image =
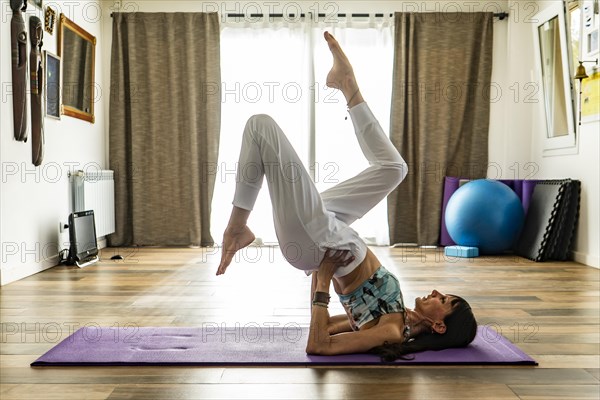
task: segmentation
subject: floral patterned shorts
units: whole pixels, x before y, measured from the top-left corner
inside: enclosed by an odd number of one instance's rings
[[[340,293],[339,298],[351,321],[353,329],[357,330],[365,324],[380,317],[385,314],[396,313],[403,313],[405,309],[403,298],[399,282],[396,277],[389,272],[382,265],[374,274],[359,287],[349,294],[344,295]]]

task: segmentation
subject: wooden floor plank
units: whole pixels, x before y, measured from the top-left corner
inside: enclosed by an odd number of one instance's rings
[[[1,385],[0,389],[0,393],[2,400],[45,399],[43,400],[76,400],[87,399],[92,400],[109,398],[116,385],[109,384],[105,385],[99,384],[69,384],[65,385],[45,384],[17,384],[15,385]]]
[[[294,368],[276,369],[269,369],[267,374],[263,369],[233,368],[226,368],[221,380],[222,383],[274,383],[278,382],[293,383],[305,383],[312,382],[324,384],[335,383],[378,383],[383,385],[392,382],[396,384],[435,384],[441,382],[460,382],[464,384],[495,384],[518,385],[530,384],[534,380],[538,385],[559,384],[568,384],[591,385],[597,383],[595,378],[586,371],[578,369],[536,369],[528,367],[524,368],[475,367],[446,368],[442,367],[434,368],[413,367],[399,368],[339,368],[299,369]]]
[[[247,400],[252,399],[260,400],[301,399],[358,399],[387,400],[395,398],[409,399],[421,399],[436,398],[442,394],[445,399],[454,400],[486,400],[513,400],[518,398],[506,385],[473,385],[451,384],[418,385],[406,384],[338,384],[334,383],[325,385],[315,384],[249,384],[191,385],[118,385],[109,398],[111,400],[130,399],[134,398],[151,400],[176,399],[194,400],[199,399]]]
[[[510,388],[523,400],[548,400],[552,399],[563,400],[598,400],[600,392],[597,385],[549,385],[541,388],[539,385],[515,385]]]
[[[600,381],[600,366],[596,368],[591,368],[585,370],[589,373],[599,381]]]

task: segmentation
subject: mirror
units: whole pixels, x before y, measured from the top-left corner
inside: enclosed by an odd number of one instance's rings
[[[69,19],[61,13],[58,40],[58,53],[62,60],[63,75],[62,96],[62,114],[85,120],[94,123],[94,117],[95,57],[96,38]]]
[[[567,116],[567,108],[565,104],[565,98],[564,87],[562,83],[562,77],[563,73],[561,55],[561,46],[559,33],[559,24],[558,17],[555,17],[538,28],[540,44],[540,54],[542,61],[542,75],[545,97],[544,99],[546,108],[547,138],[568,135]]]
[[[575,134],[573,92],[574,87],[571,77],[570,55],[571,51],[567,38],[564,8],[562,2],[555,2],[536,16],[535,33],[538,70],[541,74],[543,101],[543,108],[545,116],[546,136],[544,143],[544,150],[566,148],[575,146]]]

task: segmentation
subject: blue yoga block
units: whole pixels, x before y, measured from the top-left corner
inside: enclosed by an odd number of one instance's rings
[[[461,246],[446,246],[444,252],[446,256],[452,256],[466,258],[479,257],[479,250],[477,247]]]

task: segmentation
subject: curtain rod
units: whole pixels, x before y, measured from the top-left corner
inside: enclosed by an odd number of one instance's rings
[[[226,17],[231,18],[244,18],[248,17],[253,18],[261,18],[265,16],[265,15],[261,13],[248,15],[244,14],[228,13],[230,14],[225,14]],[[506,19],[510,14],[506,12],[502,12],[500,13],[494,13],[493,16],[497,19],[502,20]],[[366,18],[370,17],[370,14],[366,13],[352,13],[349,17],[362,17]],[[268,14],[267,16],[270,18],[283,18],[285,14]],[[334,15],[341,18],[345,18],[349,15],[345,13],[339,13]],[[318,15],[319,18],[331,17],[332,15],[320,13]],[[380,18],[384,17],[385,13],[375,13],[374,16]],[[294,14],[290,14],[284,17],[294,18],[297,16]],[[301,12],[300,17],[303,18],[307,15]],[[395,13],[390,13],[389,16],[392,17]],[[113,18],[113,12],[109,15]]]
[[[349,14],[343,13],[339,13],[334,16],[344,18],[348,16],[353,17],[362,17],[367,18],[372,15],[368,13],[355,13]],[[494,13],[493,16],[502,20],[508,17],[509,15],[506,11],[501,13]],[[247,16],[244,14],[238,14],[230,13],[225,16],[232,18],[242,18]],[[285,16],[282,14],[268,14],[268,17],[273,18],[282,18]],[[264,17],[264,14],[261,13],[257,14],[250,14],[249,17],[253,18]],[[331,17],[332,15],[323,13],[319,13],[318,16],[320,18]],[[375,13],[374,16],[377,17],[384,17],[385,13]],[[289,14],[288,17],[294,18],[296,14]],[[301,13],[299,17],[305,17],[305,13]],[[389,16],[391,17],[395,14],[390,12]]]

